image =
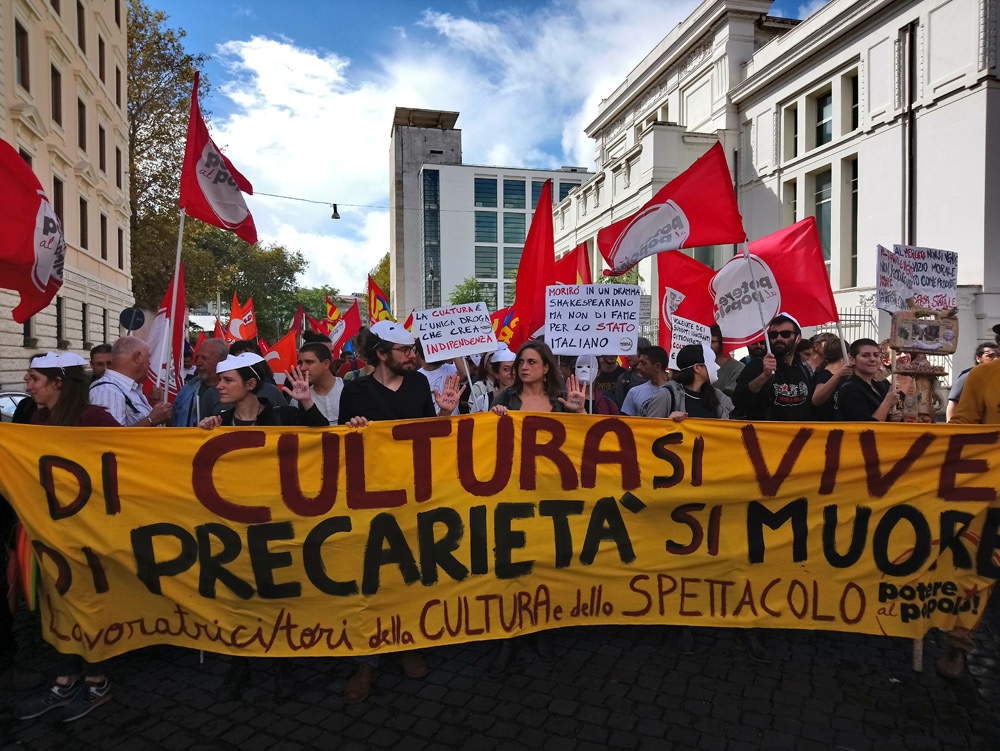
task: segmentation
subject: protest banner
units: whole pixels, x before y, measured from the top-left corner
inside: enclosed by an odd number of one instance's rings
[[[420,339],[426,361],[435,362],[456,357],[496,351],[497,343],[489,313],[485,303],[478,302],[441,308],[413,311],[413,331]]]
[[[166,644],[247,656],[349,656],[497,638],[565,626],[616,624],[821,629],[916,638],[932,628],[975,627],[1000,569],[1000,465],[995,461],[1000,434],[995,426],[878,424],[766,423],[688,419],[678,424],[652,419],[512,412],[370,424],[367,428],[102,429],[0,424],[0,493],[12,502],[40,560],[42,636],[61,651],[81,654],[93,662],[144,646]]]
[[[668,368],[677,369],[676,357],[682,347],[692,344],[711,344],[711,331],[709,326],[673,314],[671,318],[671,337]]]
[[[554,354],[576,355],[593,354],[625,355],[636,353],[639,331],[641,294],[638,285],[606,284],[552,285],[546,287],[546,301],[545,340]]]
[[[950,310],[957,307],[957,270],[958,256],[956,252],[931,248],[901,245],[894,245],[894,252],[908,261],[912,267],[912,296],[914,306],[931,310]]]
[[[913,294],[913,263],[905,255],[893,252],[878,244],[877,249],[876,289],[876,308],[890,313],[894,313],[909,309],[907,301]]]

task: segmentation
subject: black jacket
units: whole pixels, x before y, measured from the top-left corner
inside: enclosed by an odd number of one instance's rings
[[[813,373],[796,355],[791,364],[786,364],[782,357],[778,362],[778,367],[770,381],[757,394],[750,391],[749,384],[763,372],[763,358],[753,358],[742,371],[737,381],[733,399],[738,417],[754,420],[783,421],[811,421],[816,419],[811,401],[814,384]]]
[[[276,406],[265,398],[257,397],[264,409],[258,414],[255,426],[290,426],[329,427],[329,422],[314,403],[308,411],[300,407]],[[233,426],[235,405],[224,408],[220,413],[223,426]]]

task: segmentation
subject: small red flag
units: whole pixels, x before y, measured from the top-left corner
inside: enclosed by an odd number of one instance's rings
[[[193,354],[196,355],[202,345],[207,339],[206,335],[204,331],[200,331],[196,340],[196,342],[193,348]]]
[[[305,311],[303,305],[299,304],[292,320],[291,329],[296,332],[296,337],[300,338],[304,329],[305,321]]]
[[[663,253],[657,256],[658,290],[658,301],[660,322],[659,331],[659,346],[671,353],[673,318],[678,317],[707,326],[714,322],[714,308],[709,286],[714,274],[713,269],[683,253]]]
[[[555,264],[556,282],[566,284],[593,284],[590,261],[586,243],[581,243],[556,261]]]
[[[191,102],[184,162],[181,175],[179,205],[188,215],[219,228],[232,231],[243,240],[252,244],[257,242],[257,233],[253,220],[242,193],[253,194],[253,188],[249,182],[222,153],[211,138],[201,114],[198,99],[199,74],[195,73]]]
[[[515,351],[545,324],[545,288],[555,282],[555,269],[552,203],[552,179],[545,182],[536,205],[518,268],[514,303],[511,307],[512,321],[512,335],[508,346]]]
[[[268,346],[261,339],[262,353],[272,372],[277,373],[284,373],[297,364],[297,334],[294,328],[290,330],[272,346]]]
[[[359,333],[361,329],[361,318],[358,302],[356,298],[353,304],[331,327],[329,335],[333,344],[332,354],[335,358],[340,356],[344,346],[348,341]]]
[[[414,313],[415,313],[415,309],[411,309],[411,311],[406,319],[403,324],[403,327],[408,330],[412,330]]]
[[[0,287],[17,291],[21,302],[12,310],[15,322],[23,323],[50,303],[62,285],[65,253],[65,243],[60,220],[46,197],[35,174],[14,148],[0,139]]]
[[[253,297],[249,298],[246,304],[241,304],[234,291],[229,321],[227,325],[225,338],[230,342],[241,340],[257,338],[258,333],[254,310]]]
[[[808,218],[749,244],[749,265],[745,254],[733,257],[714,276],[709,287],[714,300],[715,318],[722,332],[726,349],[733,349],[758,340],[764,335],[764,327],[776,314],[786,313],[794,317],[802,327],[837,322],[839,318],[814,217]]]
[[[611,276],[621,275],[643,258],[665,251],[743,241],[746,235],[738,208],[732,180],[721,144],[717,142],[689,168],[664,186],[639,211],[600,230],[598,234],[599,250],[610,267],[602,273]]]
[[[368,296],[369,318],[369,325],[382,320],[396,321],[392,314],[388,298],[373,279],[371,275],[368,275]]]
[[[318,321],[308,314],[306,312],[305,318],[310,327],[311,331],[325,335],[329,335],[330,331],[326,321]]]
[[[216,317],[215,325],[213,333],[212,338],[217,339],[222,339],[228,341],[224,330],[222,327],[220,320]]]
[[[187,318],[184,279],[184,263],[179,266],[176,300],[174,300],[173,287],[175,280],[171,280],[150,328],[146,340],[150,350],[150,357],[147,375],[147,384],[166,383],[166,400],[172,403],[183,384],[183,374],[184,336]]]

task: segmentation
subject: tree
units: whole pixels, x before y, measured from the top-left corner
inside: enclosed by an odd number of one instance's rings
[[[387,251],[375,267],[371,269],[370,273],[376,283],[389,299],[391,299],[390,268],[389,266],[390,260],[390,255]]]
[[[325,318],[326,314],[325,301],[326,297],[334,298],[340,294],[339,289],[334,287],[325,285],[317,287],[299,288],[295,291],[291,309],[286,311],[290,320],[301,303],[306,312],[318,320]]]
[[[614,284],[638,284],[642,280],[637,265],[619,275],[606,277],[601,283]]]
[[[491,310],[496,306],[496,294],[488,287],[473,277],[469,277],[456,285],[450,294],[449,300],[452,305],[468,304],[478,302],[485,302]]]

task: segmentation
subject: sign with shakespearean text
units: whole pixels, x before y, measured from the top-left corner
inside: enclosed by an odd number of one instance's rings
[[[709,420],[667,420],[515,412],[371,424],[363,429],[325,428],[134,429],[58,428],[0,424],[0,494],[9,499],[25,525],[41,564],[42,635],[57,648],[95,661],[156,643],[248,656],[349,656],[504,637],[563,626],[618,624],[824,629],[917,638],[929,629],[976,625],[1000,568],[999,431],[994,427],[944,425],[747,423]]]
[[[624,355],[636,353],[639,333],[641,294],[639,285],[613,284],[582,284],[578,285],[551,285],[546,288],[546,322],[544,336],[553,353],[569,355]]]

